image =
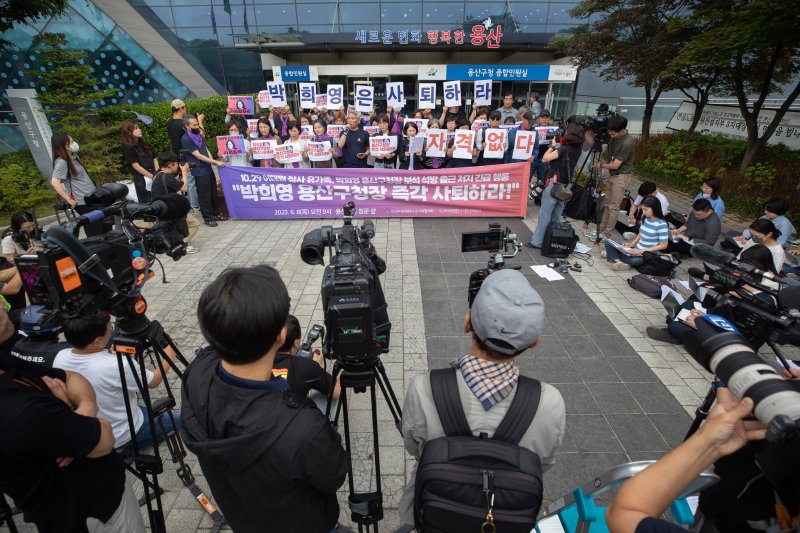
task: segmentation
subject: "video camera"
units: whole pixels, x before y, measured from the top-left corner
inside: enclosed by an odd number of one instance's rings
[[[386,270],[386,264],[378,255],[370,240],[374,237],[374,223],[370,220],[365,220],[360,228],[353,226],[352,219],[355,212],[355,204],[350,202],[343,206],[343,224],[341,228],[324,227],[308,232],[303,238],[300,254],[303,261],[311,265],[324,265],[324,250],[327,246],[331,261],[324,271],[321,289],[327,334],[323,342],[323,352],[327,358],[336,359],[346,370],[358,370],[372,363],[382,353],[388,352],[391,328],[385,298],[378,276]]]
[[[595,116],[587,115],[573,115],[567,119],[567,124],[576,123],[584,128],[584,130],[593,134],[595,141],[595,145],[610,144],[611,138],[608,132],[608,125],[611,118],[618,116],[616,112],[609,112],[606,114],[599,114]]]
[[[487,251],[491,254],[486,268],[474,271],[470,275],[468,290],[468,303],[470,307],[485,278],[495,271],[506,268],[505,259],[516,257],[521,249],[521,244],[516,235],[507,226],[504,231],[499,223],[489,223],[489,231],[462,232],[462,238],[461,249],[462,253],[466,252]],[[505,254],[510,246],[514,246],[513,254]],[[521,266],[513,266],[512,268],[519,270]]]
[[[130,333],[137,327],[146,327],[149,322],[144,316],[147,305],[141,293],[144,284],[152,275],[151,268],[157,254],[166,253],[176,261],[185,254],[185,246],[172,221],[181,219],[190,210],[187,198],[175,195],[146,204],[126,202],[127,187],[119,184],[107,184],[96,190],[87,204],[96,206],[105,205],[76,219],[75,223],[67,227],[53,226],[45,234],[44,249],[36,253],[17,256],[15,261],[31,305],[44,305],[42,323],[50,325],[59,323],[62,319],[107,311],[116,316],[123,332]],[[84,225],[101,220],[112,215],[120,217],[122,231],[110,231],[97,236],[79,240],[77,236]],[[133,223],[138,220],[154,222],[152,228],[140,229]]]

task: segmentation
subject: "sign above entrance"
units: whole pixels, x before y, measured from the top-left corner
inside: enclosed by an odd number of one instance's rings
[[[484,80],[507,81],[575,81],[577,71],[574,67],[562,65],[466,65],[451,64],[447,66],[446,80]]]
[[[318,81],[317,66],[309,66],[295,65],[293,66],[275,66],[272,68],[273,72],[273,77],[275,81],[290,82],[301,82]]]
[[[354,40],[362,44],[402,45],[417,44],[424,44],[432,46],[445,45],[463,45],[493,49],[499,48],[503,36],[502,27],[493,23],[488,17],[485,21],[472,27],[468,35],[465,30],[445,30],[431,29],[426,31],[416,30],[356,30]]]

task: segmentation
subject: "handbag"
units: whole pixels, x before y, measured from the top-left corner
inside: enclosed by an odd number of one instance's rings
[[[558,182],[558,177],[557,173],[555,173],[553,186],[550,191],[551,197],[564,202],[569,201],[572,196],[572,191],[568,189],[562,184]],[[568,151],[565,151],[567,159],[567,170],[569,171],[570,162],[569,153]],[[548,169],[550,168],[548,165]]]

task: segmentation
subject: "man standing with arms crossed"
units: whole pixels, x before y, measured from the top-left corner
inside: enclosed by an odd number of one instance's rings
[[[600,224],[600,230],[599,241],[607,238],[615,228],[620,207],[625,191],[629,187],[632,176],[634,157],[634,141],[632,137],[627,131],[627,118],[620,116],[616,116],[609,119],[608,131],[611,138],[608,151],[609,155],[609,163],[599,162],[597,168],[609,170],[603,212]]]

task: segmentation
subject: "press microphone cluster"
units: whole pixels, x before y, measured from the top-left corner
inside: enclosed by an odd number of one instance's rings
[[[728,267],[754,277],[770,280],[779,283],[783,283],[780,277],[769,271],[765,271],[755,267],[747,263],[739,261],[735,255],[729,252],[704,244],[696,244],[691,247],[691,255],[708,263],[719,266]]]
[[[76,236],[81,227],[91,223],[103,221],[108,216],[120,216],[129,220],[140,220],[146,218],[153,218],[170,221],[181,220],[190,210],[190,202],[186,197],[176,194],[171,194],[162,197],[150,203],[143,203],[129,202],[93,210],[79,217],[73,232]]]

